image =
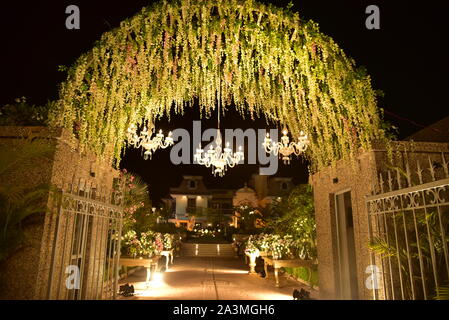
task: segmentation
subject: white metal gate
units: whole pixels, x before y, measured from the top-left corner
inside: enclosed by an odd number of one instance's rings
[[[78,182],[75,186],[70,186],[69,191],[60,191],[59,206],[55,224],[55,234],[52,248],[49,275],[49,283],[47,295],[47,299],[67,299],[71,300],[98,299],[112,299],[116,297],[119,272],[120,244],[122,227],[122,210],[119,199],[112,194],[102,193],[95,187]]]
[[[429,164],[426,170],[421,169],[420,161],[415,162],[412,169],[407,162],[404,169],[394,168],[379,176],[379,194],[373,195],[366,198],[368,213],[372,265],[376,265],[380,273],[379,289],[373,288],[373,294],[376,299],[431,299],[435,294],[436,288],[449,283],[449,256],[448,252],[449,230],[449,181],[448,164],[443,154],[440,161],[427,160]],[[373,277],[375,271],[373,267]]]

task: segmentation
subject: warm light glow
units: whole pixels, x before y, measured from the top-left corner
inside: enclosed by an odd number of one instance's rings
[[[220,273],[221,274],[248,274],[248,272],[247,270],[231,269],[214,269],[214,273],[216,274]]]
[[[171,131],[168,137],[164,137],[161,130],[153,137],[152,132],[148,130],[147,126],[145,124],[142,131],[138,133],[137,130],[139,129],[132,123],[127,130],[127,141],[128,145],[138,148],[142,147],[145,151],[143,153],[145,161],[149,158],[151,159],[152,154],[159,148],[164,149],[174,144],[174,143]]]
[[[260,254],[259,250],[258,250],[255,252],[249,253],[248,255],[253,258],[257,258]]]
[[[257,295],[260,300],[293,300],[293,297],[290,295],[279,293],[261,293]]]
[[[298,156],[306,151],[310,142],[307,136],[302,130],[297,142],[291,141],[288,135],[288,131],[289,130],[285,129],[282,131],[283,135],[280,142],[272,141],[267,134],[267,136],[262,144],[265,149],[266,153],[272,153],[275,155],[279,155],[279,158],[283,160],[285,164],[289,164],[291,159],[292,154]]]
[[[243,160],[244,160],[244,154],[241,147],[239,149],[236,153],[233,153],[231,148],[228,147],[230,146],[229,142],[225,143],[226,147],[222,150],[222,140],[220,131],[217,128],[217,136],[215,140],[215,149],[211,144],[209,149],[205,155],[201,148],[197,149],[197,153],[194,155],[194,159],[198,164],[206,166],[208,168],[212,168],[213,176],[219,175],[221,178],[225,173],[228,168],[233,168]]]
[[[172,272],[181,272],[183,273],[187,271],[198,272],[204,272],[204,267],[200,266],[183,268],[182,266],[177,266],[172,270],[168,270],[169,274],[157,272],[153,274],[153,280],[148,283],[142,282],[133,282],[136,297],[145,297],[157,299],[172,300],[190,296],[201,297],[204,292],[204,286],[183,287],[179,287],[176,282],[170,285],[170,280],[166,282],[164,278],[173,277]],[[249,294],[250,298],[256,300],[292,300],[291,293],[281,289],[272,290],[270,285],[267,288],[253,291]],[[220,268],[214,268],[213,273],[220,275],[239,275],[241,276],[249,274],[247,270],[222,267]],[[212,270],[208,270],[209,273]]]
[[[153,279],[150,283],[150,285],[154,287],[158,287],[164,284],[163,279],[163,274],[161,272],[157,272],[153,274]]]

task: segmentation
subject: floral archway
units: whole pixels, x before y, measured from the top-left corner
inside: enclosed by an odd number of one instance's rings
[[[52,125],[66,127],[78,138],[82,149],[90,149],[102,156],[111,156],[119,163],[126,141],[126,130],[129,125],[149,121],[151,127],[156,120],[172,111],[183,114],[196,100],[203,116],[208,117],[216,106],[217,93],[226,108],[233,106],[244,116],[256,117],[261,114],[288,127],[295,137],[302,130],[308,133],[312,142],[307,153],[315,169],[329,164],[338,159],[353,155],[358,148],[369,148],[372,141],[385,137],[376,103],[376,97],[368,75],[356,68],[355,64],[331,38],[321,33],[317,24],[312,21],[305,21],[289,10],[246,0],[176,0],[160,2],[142,9],[140,13],[122,22],[118,28],[104,34],[91,50],[79,57],[75,64],[68,69],[67,80],[61,84],[59,99],[51,104],[50,119]]]

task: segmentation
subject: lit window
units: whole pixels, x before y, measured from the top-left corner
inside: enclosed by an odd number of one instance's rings
[[[188,201],[187,207],[190,208],[195,208],[196,206],[196,199],[194,198],[189,198]]]
[[[196,181],[192,180],[190,180],[189,183],[189,188],[192,189],[196,189]]]

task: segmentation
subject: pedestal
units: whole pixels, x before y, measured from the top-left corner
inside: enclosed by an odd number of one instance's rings
[[[249,258],[249,263],[250,269],[249,274],[256,274],[255,268],[256,266],[256,260],[258,256],[258,254],[247,254],[247,255]]]
[[[173,265],[173,249],[169,250],[165,250],[161,252],[161,256],[165,256],[166,258],[166,270],[168,270],[169,266],[169,261],[171,265],[172,263]]]
[[[278,289],[280,287],[279,274],[279,269],[282,267],[305,267],[310,269],[313,265],[313,261],[309,260],[294,259],[282,260],[277,260],[267,257],[263,257],[264,261],[264,268],[266,276],[266,280],[269,277],[268,272],[268,265],[272,265],[274,269],[275,281],[275,285]]]
[[[145,267],[147,271],[146,280],[147,284],[151,279],[152,274],[152,270],[153,268],[156,272],[157,270],[158,262],[161,256],[160,255],[145,259],[135,258],[121,257],[119,260],[119,264],[122,266],[140,266]]]

